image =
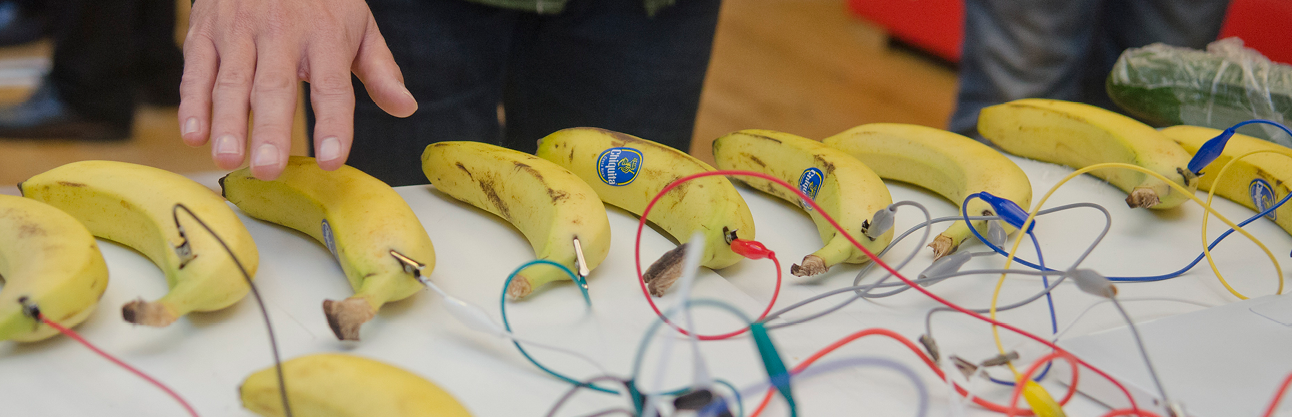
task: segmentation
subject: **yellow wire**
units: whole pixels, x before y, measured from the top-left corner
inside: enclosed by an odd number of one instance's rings
[[[1266,149],[1252,151],[1242,154],[1226,163],[1219,172],[1209,192],[1206,201],[1208,208],[1211,203],[1220,180],[1233,164],[1246,157],[1257,154],[1266,153],[1275,153],[1286,156],[1292,157],[1292,152],[1281,149]],[[1221,276],[1215,264],[1208,246],[1207,227],[1210,215],[1204,213],[1202,225],[1202,242],[1204,254],[1217,277]],[[1220,280],[1230,292],[1235,294],[1241,299],[1248,299],[1230,288],[1222,277]],[[1275,261],[1276,269],[1279,273],[1280,279],[1280,285],[1277,293],[1281,293],[1283,286],[1281,270],[1279,270],[1277,261]],[[1257,242],[1259,246],[1261,242]],[[1264,245],[1260,246],[1264,249]]]
[[[1221,214],[1217,212],[1207,203],[1195,196],[1194,192],[1155,172],[1139,166],[1125,163],[1101,163],[1079,169],[1065,177],[1052,187],[1035,205],[1020,230],[1027,230],[1033,222],[1037,213],[1054,192],[1068,181],[1087,172],[1107,168],[1123,168],[1138,171],[1157,178],[1200,205],[1208,212],[1212,214],[1259,246],[1269,257],[1275,266],[1275,272],[1279,282],[1278,293],[1281,294],[1283,287],[1283,278],[1277,259],[1265,245],[1249,233]],[[992,319],[996,318],[998,300],[1007,274],[1002,273],[997,283],[993,294],[989,312]],[[1019,233],[1007,257],[1004,269],[1009,269],[1021,244],[1025,233]],[[1241,299],[1248,299],[1229,286],[1209,256],[1208,260],[1221,283],[1233,294]],[[997,326],[993,325],[992,331],[996,346],[1001,354],[1006,354]],[[1018,379],[1023,377],[1011,363],[1006,363]]]

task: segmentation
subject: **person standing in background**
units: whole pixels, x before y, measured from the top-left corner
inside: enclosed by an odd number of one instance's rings
[[[185,48],[186,63],[179,119],[184,142],[197,147],[210,142],[218,166],[229,170],[249,159],[253,174],[262,179],[275,179],[285,167],[299,80],[307,81],[311,150],[321,167],[332,170],[347,163],[394,186],[427,183],[420,167],[420,155],[430,142],[471,139],[533,153],[537,140],[563,127],[592,126],[625,132],[687,151],[710,55],[720,0],[369,0],[196,0]],[[257,115],[248,136],[248,109]]]
[[[1004,0],[965,0],[965,30],[956,107],[948,130],[979,139],[976,127],[979,110],[985,107],[1020,98],[1049,98],[1081,102],[1120,112],[1105,93],[1105,79],[1121,52],[1128,48],[1144,46],[1156,42],[1201,49],[1218,37],[1229,0],[1043,0],[1023,2]]]
[[[182,56],[174,40],[176,4],[174,0],[64,0],[49,3],[54,42],[51,71],[28,99],[21,104],[0,109],[0,138],[46,139],[118,140],[129,138],[137,101],[162,106],[178,106],[178,86],[183,68]]]

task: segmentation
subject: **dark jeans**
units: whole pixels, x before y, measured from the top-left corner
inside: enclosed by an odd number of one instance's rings
[[[1217,38],[1229,0],[1039,0],[1020,3],[1013,0],[967,0],[963,53],[960,65],[957,105],[948,130],[975,137],[978,113],[982,108],[1020,98],[1050,98],[1082,102],[1118,111],[1105,92],[1105,80],[1122,50],[1158,42],[1201,49]]]
[[[532,154],[539,138],[568,127],[591,126],[625,132],[688,152],[701,90],[708,65],[720,0],[684,0],[648,18],[640,0],[571,0],[562,14],[551,16],[507,10],[456,0],[370,0],[370,8],[405,77],[406,85],[420,103],[416,114],[403,120],[386,114],[375,105],[356,78],[355,140],[347,163],[395,186],[428,183],[420,168],[420,155],[428,144],[440,141],[468,140],[492,143]],[[308,111],[307,125],[313,138],[314,114]],[[505,123],[499,123],[498,104],[505,108]]]
[[[128,126],[133,117],[136,91],[169,97],[168,101],[177,99],[183,63],[182,55],[174,41],[176,5],[175,0],[64,0],[50,3],[55,48],[49,78],[62,98],[77,111],[90,118]]]

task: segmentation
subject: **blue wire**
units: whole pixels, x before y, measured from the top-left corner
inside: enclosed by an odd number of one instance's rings
[[[745,411],[743,405],[743,400],[739,390],[728,382],[722,379],[715,379],[715,383],[716,382],[725,386],[733,392],[735,397],[736,403],[738,407],[738,412],[737,417],[744,417]]]
[[[501,316],[504,327],[510,334],[512,330],[507,317],[506,306],[506,291],[513,279],[523,270],[533,265],[544,264],[555,266],[570,275],[582,290],[586,302],[590,307],[591,303],[587,292],[585,282],[567,267],[553,261],[540,259],[523,264],[511,273],[507,278],[504,284],[500,304]],[[585,386],[589,389],[605,393],[619,395],[618,391],[580,382],[550,369],[536,361],[516,340],[511,341],[523,356],[531,363],[552,376],[577,386]]]
[[[1241,127],[1246,125],[1260,123],[1272,125],[1277,127],[1281,129],[1289,135],[1292,136],[1292,131],[1280,123],[1273,121],[1265,119],[1253,119],[1247,121],[1241,122],[1229,128],[1229,130],[1236,130]]]
[[[1109,280],[1116,282],[1155,282],[1178,277],[1194,267],[1205,258],[1205,254],[1200,254],[1186,266],[1177,271],[1162,275],[1138,277],[1108,277]],[[1237,224],[1238,227],[1242,227],[1267,215],[1280,207],[1292,198],[1291,192],[1279,202],[1263,211]],[[1008,256],[1008,252],[996,246],[983,237],[974,227],[969,227],[970,231],[985,245],[1002,256]],[[1032,269],[1054,272],[1062,272],[1052,269],[1045,268],[1018,257],[1014,257],[1015,261]],[[1214,249],[1219,243],[1235,231],[1231,228],[1220,235],[1208,246],[1208,250]],[[967,205],[970,200],[977,197],[977,193],[968,196],[961,206],[962,216],[967,219]]]
[[[1052,327],[1052,335],[1058,333],[1056,314],[1051,291],[1045,294],[1047,300]],[[1028,233],[1033,243],[1037,253],[1040,266],[1045,270],[1045,264],[1039,243],[1034,233]],[[1054,362],[1050,360],[1040,374],[1032,379],[1037,382],[1045,378]],[[1001,385],[1012,386],[1016,384],[1012,381],[1000,380],[988,375],[988,378],[993,382]],[[1043,288],[1049,288],[1048,277],[1042,274]]]

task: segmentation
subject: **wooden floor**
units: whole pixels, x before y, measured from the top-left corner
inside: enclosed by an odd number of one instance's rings
[[[712,62],[700,108],[691,153],[711,162],[711,139],[732,131],[753,127],[780,130],[818,139],[859,124],[875,122],[901,122],[943,127],[952,111],[955,85],[955,72],[910,53],[889,48],[881,29],[848,16],[842,0],[726,0],[716,36]],[[115,143],[90,143],[66,141],[0,139],[0,186],[16,183],[38,173],[69,162],[88,159],[107,159],[140,163],[182,173],[192,173],[217,170],[210,159],[208,147],[190,148],[181,142],[174,108],[142,108],[137,115],[132,139]],[[0,61],[48,56],[49,42],[0,50]],[[0,87],[0,105],[20,102],[28,92],[26,88]],[[293,141],[293,154],[304,154],[304,113],[299,111]],[[179,1],[181,17],[187,15],[188,1]]]

